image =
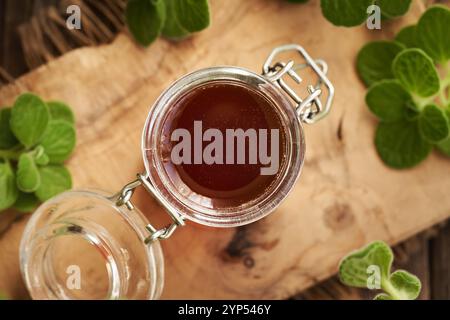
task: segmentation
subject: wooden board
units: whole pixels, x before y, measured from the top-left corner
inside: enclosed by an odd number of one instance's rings
[[[298,43],[304,46],[313,57],[326,59],[330,68],[330,77],[336,88],[336,99],[330,116],[318,124],[306,127],[307,151],[306,162],[301,179],[279,210],[263,220],[248,226],[234,229],[213,229],[190,224],[163,243],[166,265],[166,283],[163,298],[286,298],[335,273],[340,258],[351,250],[375,239],[396,243],[450,216],[450,199],[447,194],[450,187],[449,160],[433,153],[426,162],[411,170],[398,171],[387,168],[379,159],[373,146],[373,139],[376,121],[369,113],[364,102],[365,89],[354,71],[355,56],[365,41],[392,36],[401,26],[414,22],[420,14],[418,0],[407,17],[394,23],[383,22],[384,32],[370,31],[363,27],[348,29],[334,27],[323,18],[317,0],[302,6],[273,0],[212,0],[213,24],[209,29],[186,41],[176,44],[160,39],[148,49],[139,48],[125,35],[121,35],[110,45],[75,50],[21,78],[20,83],[25,90],[33,91],[48,99],[62,99],[74,107],[78,121],[78,147],[69,164],[77,187],[94,187],[115,191],[134,178],[134,174],[143,170],[140,149],[140,135],[149,108],[158,96],[172,81],[193,70],[214,65],[236,65],[258,71],[267,55],[274,46],[286,43]],[[12,226],[0,239],[0,285],[12,297],[19,298],[26,295],[20,276],[17,251],[21,233],[26,222],[24,218]],[[167,219],[162,210],[143,192],[136,195],[138,205],[151,221],[161,225]],[[21,89],[16,85],[0,89],[0,105],[11,104]]]

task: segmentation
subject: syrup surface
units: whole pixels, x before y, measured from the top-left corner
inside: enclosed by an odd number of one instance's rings
[[[171,106],[171,111],[164,122],[164,136],[169,138],[162,143],[171,144],[162,149],[171,150],[178,142],[170,141],[173,131],[178,128],[187,129],[191,135],[191,145],[194,146],[194,121],[201,121],[203,132],[211,128],[218,129],[223,134],[224,140],[223,155],[226,156],[226,147],[225,138],[227,129],[255,129],[257,133],[259,129],[266,129],[269,134],[271,129],[278,129],[279,133],[278,161],[279,165],[277,173],[272,175],[261,175],[261,169],[269,165],[260,163],[259,158],[256,164],[249,164],[249,146],[247,141],[245,151],[246,164],[237,164],[237,146],[235,142],[234,164],[208,164],[204,163],[200,164],[182,164],[176,165],[169,161],[165,161],[166,171],[172,181],[181,180],[183,184],[182,188],[201,196],[209,198],[214,207],[226,207],[239,205],[258,198],[262,195],[277,181],[278,173],[283,171],[286,148],[286,133],[275,105],[260,93],[240,83],[232,81],[219,81],[202,85],[185,94]],[[267,136],[268,144],[268,153],[270,156],[271,135]],[[212,142],[202,141],[203,149]],[[190,159],[194,159],[194,147],[192,147]]]

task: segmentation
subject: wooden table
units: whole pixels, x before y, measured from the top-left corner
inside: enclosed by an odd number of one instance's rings
[[[364,106],[364,88],[354,72],[354,57],[361,46],[369,40],[390,37],[401,27],[416,20],[420,13],[417,3],[407,17],[394,23],[385,23],[383,33],[369,31],[362,27],[350,29],[336,28],[323,19],[316,1],[303,6],[284,3],[280,1],[250,0],[244,1],[230,0],[225,3],[212,0],[213,26],[193,38],[176,44],[160,39],[147,50],[137,47],[126,35],[120,35],[111,45],[75,50],[19,79],[22,86],[47,98],[65,100],[74,107],[77,117],[79,140],[76,152],[69,164],[77,187],[98,187],[114,191],[129,181],[142,167],[139,148],[139,138],[148,108],[162,90],[175,79],[192,70],[213,65],[228,64],[259,70],[263,61],[273,46],[291,42],[301,43],[314,57],[324,58],[330,64],[330,76],[336,87],[337,96],[331,115],[321,123],[306,128],[308,151],[303,175],[293,193],[276,213],[261,221],[245,227],[225,230],[210,229],[190,224],[163,244],[166,261],[166,289],[162,298],[286,298],[333,275],[340,258],[348,252],[374,239],[383,239],[394,245],[450,216],[449,179],[442,179],[442,173],[449,168],[449,160],[435,154],[419,167],[405,171],[397,171],[386,168],[377,157],[372,142],[376,122]],[[447,227],[435,240],[420,243],[419,258],[412,261],[410,270],[417,268],[425,285],[424,298],[449,298],[449,263],[450,231]],[[20,280],[17,257],[18,244],[26,219],[22,219],[9,227],[0,239],[0,288],[14,298],[24,297],[26,293]],[[138,205],[156,224],[165,221],[164,213],[152,200],[138,193]],[[11,40],[14,22],[14,5],[12,0],[0,4],[12,9],[3,15],[1,36]],[[23,66],[10,65],[18,51],[9,50],[2,42],[0,65],[6,66],[15,75],[22,72]],[[0,90],[1,104],[10,104],[21,89],[17,86],[8,86]]]

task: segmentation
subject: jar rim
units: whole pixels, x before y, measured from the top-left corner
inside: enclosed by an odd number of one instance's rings
[[[233,227],[248,224],[264,217],[275,210],[289,193],[300,175],[304,160],[305,152],[305,145],[303,128],[293,105],[279,88],[262,76],[244,68],[229,66],[220,66],[197,70],[177,80],[162,93],[150,109],[142,135],[142,143],[141,148],[147,177],[153,186],[158,198],[163,198],[167,210],[178,213],[185,218],[200,224],[216,227]],[[226,210],[218,210],[204,207],[188,199],[176,188],[170,183],[170,179],[165,172],[158,150],[160,144],[158,140],[163,128],[163,119],[170,110],[170,105],[191,89],[213,81],[234,81],[254,88],[261,94],[272,101],[277,108],[287,134],[288,163],[276,185],[260,201]]]

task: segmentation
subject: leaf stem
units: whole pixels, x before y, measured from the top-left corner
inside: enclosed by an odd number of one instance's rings
[[[381,282],[381,286],[383,290],[395,300],[403,300],[403,299],[396,288],[393,286],[389,280],[382,280]]]
[[[430,96],[432,97],[424,98],[414,94],[412,94],[413,100],[415,102],[419,109],[419,111],[422,111],[424,107],[431,103],[436,97],[436,95]]]
[[[440,99],[442,104],[446,107],[450,104],[450,64],[446,66],[447,73],[444,79],[441,80],[441,86],[439,94],[440,94]]]
[[[0,158],[2,158],[8,160],[13,160],[17,161],[24,150],[21,148],[11,148],[13,149],[5,150],[0,150]]]
[[[444,77],[440,79],[440,89],[438,93],[432,97],[431,96],[431,100],[435,100],[437,95],[438,96],[441,104],[445,107],[449,106],[450,100],[450,64],[445,65],[445,75]],[[415,97],[416,102],[420,104],[426,101],[428,103],[432,101],[426,99]]]

